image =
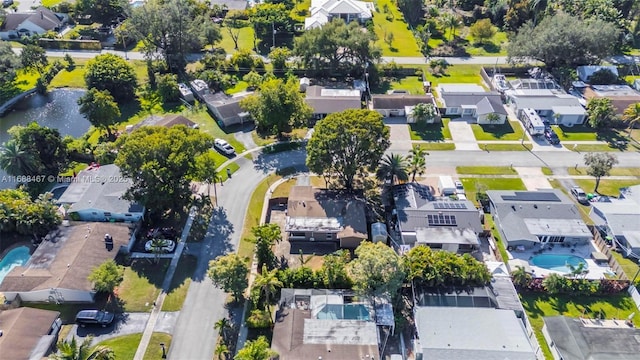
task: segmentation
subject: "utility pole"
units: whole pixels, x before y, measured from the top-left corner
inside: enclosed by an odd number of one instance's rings
[[[276,36],[275,24],[273,20],[272,23],[272,51],[275,47],[275,34]]]

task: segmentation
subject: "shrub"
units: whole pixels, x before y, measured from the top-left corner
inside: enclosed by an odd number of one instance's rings
[[[257,309],[253,309],[250,314],[246,321],[248,327],[256,329],[261,328],[269,328],[271,325],[271,313],[268,311]]]

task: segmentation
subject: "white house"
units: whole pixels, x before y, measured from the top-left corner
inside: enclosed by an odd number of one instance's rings
[[[132,183],[130,179],[123,177],[117,165],[112,164],[103,166],[94,165],[80,172],[58,200],[58,203],[66,207],[66,212],[71,219],[83,221],[117,221],[136,222],[142,219],[145,211],[144,206],[132,201],[123,198],[124,194],[128,190]]]
[[[435,100],[431,94],[401,94],[395,93],[393,94],[388,94],[372,95],[371,99],[373,110],[378,112],[384,117],[406,117],[408,123],[412,123],[416,121],[412,116],[413,108],[419,104],[431,104],[435,107]]]
[[[507,118],[507,113],[502,103],[501,95],[497,92],[486,92],[481,86],[473,84],[440,84],[436,90],[441,101],[444,116],[460,116],[464,118],[474,118],[478,124],[503,124]],[[497,114],[497,121],[489,121],[489,114]]]
[[[67,14],[55,13],[46,7],[40,7],[33,11],[22,13],[7,13],[5,20],[1,25],[0,30],[0,39],[5,40],[13,40],[21,38],[23,36],[31,36],[37,34],[41,35],[49,31],[60,31],[64,27],[68,20]]]
[[[321,119],[330,114],[350,109],[362,109],[362,92],[357,89],[337,89],[325,88],[321,86],[306,86],[305,102],[313,109],[313,119]]]
[[[305,30],[321,27],[335,18],[341,18],[346,22],[357,21],[363,23],[372,18],[372,14],[375,9],[374,3],[355,0],[312,0],[309,11],[311,15],[305,19]]]
[[[90,303],[94,301],[95,292],[92,283],[87,279],[92,270],[105,261],[114,259],[123,247],[127,246],[131,238],[129,225],[118,223],[93,222],[95,223],[79,223],[68,227],[62,226],[50,233],[38,247],[25,265],[13,268],[6,276],[0,285],[0,292],[4,293],[7,300],[12,301],[19,295],[22,301],[31,302],[44,302],[57,303],[72,302]],[[110,235],[111,242],[105,241],[106,234]]]
[[[517,90],[509,90],[505,92],[507,99],[507,103],[511,105],[517,116],[525,109],[533,109],[537,112],[539,116],[544,118],[552,124],[568,126],[583,124],[586,119],[587,115],[586,111],[576,96],[547,89],[521,89]]]

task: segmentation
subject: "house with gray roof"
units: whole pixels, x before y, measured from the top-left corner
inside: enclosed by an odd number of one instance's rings
[[[29,37],[37,34],[41,35],[49,31],[53,31],[57,32],[61,31],[68,21],[68,15],[60,13],[56,13],[45,7],[41,6],[33,11],[21,13],[17,13],[11,12],[7,13],[4,21],[0,26],[0,39],[5,40],[15,40],[25,36]]]
[[[471,359],[494,360],[535,360],[536,356],[529,338],[528,332],[523,323],[512,310],[481,307],[418,306],[414,312],[418,338],[414,340],[414,350],[417,358],[428,359],[465,360]]]
[[[633,360],[638,359],[640,352],[640,329],[630,326],[623,320],[608,320],[577,318],[572,318],[564,316],[555,316],[551,317],[543,317],[543,324],[542,332],[548,344],[554,360]]]
[[[392,227],[401,234],[400,244],[412,247],[419,245],[426,245],[433,249],[444,250],[456,253],[466,253],[473,252],[479,248],[479,242],[477,235],[483,230],[480,220],[480,213],[469,200],[451,200],[447,198],[437,198],[433,196],[429,187],[421,184],[411,183],[395,186],[393,192],[395,206],[394,211],[394,223]]]
[[[589,229],[582,219],[576,204],[558,189],[546,189],[534,191],[511,191],[491,190],[487,192],[490,202],[490,210],[497,227],[503,239],[509,247],[521,247],[530,248],[536,245],[543,245],[547,243],[583,244],[588,242],[593,238]]]
[[[56,202],[63,206],[67,215],[73,220],[86,221],[98,221],[137,222],[143,218],[145,210],[144,206],[133,201],[124,199],[125,194],[132,184],[131,179],[125,178],[120,171],[119,167],[113,164],[103,166],[95,164],[80,172],[74,179]]]
[[[214,94],[206,93],[201,96],[207,107],[220,126],[224,127],[246,123],[252,121],[250,114],[240,107],[240,100],[252,94],[250,93],[237,94],[232,97],[220,92]]]
[[[640,259],[640,220],[640,185],[636,185],[627,188],[621,189],[619,198],[602,198],[600,201],[591,203],[591,207],[590,216],[596,225],[604,229],[610,237],[614,239],[617,247],[622,249],[625,256]]]
[[[0,353],[3,359],[21,360],[26,359],[43,359],[54,350],[62,324],[60,317],[60,312],[27,307],[20,307],[4,310],[0,309],[0,329],[3,333],[0,337]]]
[[[435,107],[436,105],[434,97],[430,94],[419,94],[397,93],[390,94],[377,94],[371,96],[371,109],[379,113],[384,117],[406,117],[408,123],[412,123],[416,121],[412,116],[413,108],[419,104],[430,104]],[[438,121],[440,117],[436,117],[432,121]]]
[[[438,95],[442,105],[442,111],[444,116],[460,116],[463,118],[473,118],[477,124],[503,124],[507,118],[507,113],[502,103],[501,95],[497,92],[487,92],[480,88],[479,91],[466,91],[472,89],[467,86],[466,85],[442,85],[437,88]],[[489,121],[488,114],[497,114],[497,121]]]
[[[616,66],[589,65],[579,66],[576,69],[577,75],[579,80],[586,83],[590,83],[590,77],[595,73],[602,70],[608,70],[617,77],[619,75],[618,70]]]
[[[341,112],[350,109],[362,109],[362,94],[361,90],[355,89],[342,89],[327,88],[320,86],[314,85],[306,87],[305,102],[313,109],[313,118],[317,120],[321,119],[332,113]]]
[[[525,109],[534,109],[539,116],[544,118],[552,124],[568,126],[583,124],[586,119],[587,114],[578,97],[557,90],[543,89],[518,89],[505,91],[507,102],[512,108],[516,116],[520,117]]]

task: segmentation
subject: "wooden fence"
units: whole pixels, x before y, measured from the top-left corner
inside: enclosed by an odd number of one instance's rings
[[[606,255],[608,259],[608,263],[612,270],[617,274],[620,280],[630,280],[621,267],[615,258],[612,254],[612,249],[608,247],[606,243],[602,238],[601,233],[593,226],[589,226],[590,229],[593,235],[594,241],[599,251]]]

